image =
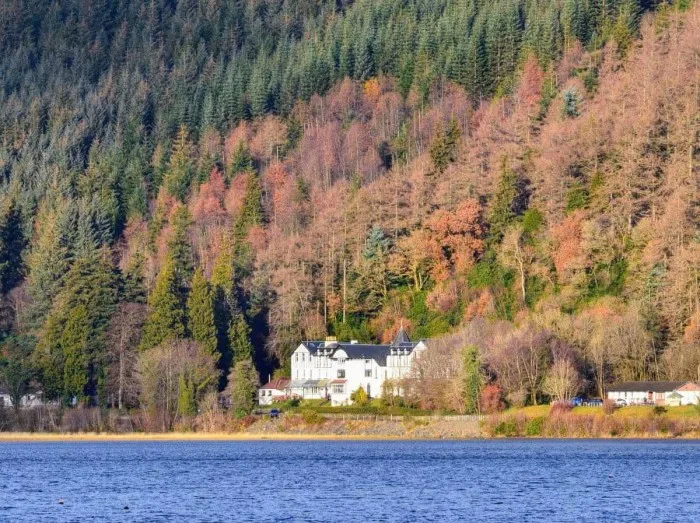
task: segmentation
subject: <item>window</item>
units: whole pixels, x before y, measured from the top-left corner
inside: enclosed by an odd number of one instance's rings
[[[344,394],[344,385],[342,384],[334,384],[333,387],[333,393],[336,394]]]
[[[372,377],[372,370],[370,369],[365,369],[365,377],[370,378]]]
[[[337,378],[345,378],[345,370],[343,369],[338,369],[337,374]]]
[[[295,355],[295,361],[298,362],[299,360],[299,355],[297,352]]]

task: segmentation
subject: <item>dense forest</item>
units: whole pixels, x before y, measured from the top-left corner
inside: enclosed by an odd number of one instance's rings
[[[700,236],[698,217],[698,161],[700,154],[700,9],[690,0],[669,2],[634,0],[92,0],[4,0],[0,7],[0,385],[16,397],[34,388],[65,404],[135,407],[141,405],[180,415],[193,414],[209,392],[224,391],[244,411],[260,378],[289,373],[289,353],[303,339],[339,338],[386,342],[402,323],[415,338],[430,338],[433,347],[404,391],[410,404],[463,412],[478,409],[480,400],[517,405],[584,392],[599,396],[612,381],[663,378],[700,380]]]

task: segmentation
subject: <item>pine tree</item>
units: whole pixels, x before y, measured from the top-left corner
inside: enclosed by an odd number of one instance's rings
[[[259,377],[251,360],[247,359],[248,360],[238,361],[234,366],[229,377],[228,382],[227,392],[231,399],[231,406],[232,410],[237,416],[251,411],[254,407],[257,388],[259,384]]]
[[[238,310],[233,310],[228,333],[230,347],[232,354],[232,360],[234,365],[238,362],[245,361],[253,359],[254,351],[250,338],[250,329],[243,313]]]
[[[146,303],[147,295],[143,273],[144,257],[141,252],[136,252],[127,267],[122,279],[121,301],[133,303]]]
[[[105,359],[103,337],[108,325],[109,319],[117,306],[118,284],[116,273],[108,262],[107,254],[99,251],[91,251],[76,260],[65,277],[65,285],[58,295],[46,321],[38,346],[43,353],[44,371],[52,382],[53,395],[66,399],[98,396],[100,383],[104,374],[104,363]]]
[[[14,198],[9,197],[0,203],[0,294],[6,294],[20,281],[24,268],[22,256],[26,243],[21,216]]]
[[[218,358],[217,347],[217,333],[215,321],[213,297],[211,289],[201,269],[197,269],[193,277],[187,305],[188,323],[190,337],[197,342],[207,351]]]
[[[483,385],[483,379],[478,349],[475,345],[469,345],[463,351],[463,386],[465,411],[468,415],[480,412],[479,396]]]
[[[194,268],[193,255],[188,236],[188,231],[191,224],[191,219],[187,206],[181,205],[173,214],[171,221],[172,231],[172,235],[168,243],[168,254],[173,263],[173,271],[177,292],[177,296],[181,304],[183,311],[186,304],[189,287]]]
[[[430,146],[430,154],[434,167],[436,173],[442,174],[450,162],[454,162],[456,158],[456,147],[461,134],[458,122],[453,117],[447,125],[440,126],[437,133]]]
[[[168,170],[165,177],[165,182],[166,188],[170,194],[179,200],[184,202],[188,192],[193,176],[193,169],[191,163],[191,146],[188,139],[188,132],[187,127],[183,125],[180,128],[177,136],[174,142],[169,164]]]
[[[515,218],[523,213],[527,207],[527,194],[523,186],[523,181],[517,173],[508,167],[507,158],[503,158],[501,168],[501,177],[497,188],[493,198],[493,202],[489,216],[490,230],[490,236],[493,241],[500,241],[505,231]]]
[[[234,176],[239,173],[248,172],[253,172],[254,168],[253,159],[250,153],[249,149],[245,140],[241,140],[238,144],[235,150],[230,163],[229,170],[230,175]]]
[[[40,210],[36,220],[38,233],[28,257],[28,268],[29,276],[28,293],[32,300],[28,315],[30,324],[38,328],[43,322],[50,309],[54,299],[62,287],[64,278],[69,267],[69,241],[64,226],[64,219],[67,213],[63,206],[46,206]]]
[[[215,261],[212,272],[211,283],[213,287],[214,314],[217,334],[217,349],[219,353],[219,368],[224,371],[221,378],[225,380],[232,363],[232,355],[229,343],[229,327],[231,322],[232,312],[236,307],[233,251],[233,247],[227,236],[221,251]]]
[[[243,204],[235,221],[234,226],[234,234],[237,246],[241,244],[240,240],[245,238],[250,227],[262,224],[263,220],[262,191],[259,178],[256,173],[250,172],[248,175]]]
[[[578,117],[580,113],[581,97],[577,89],[572,87],[565,90],[562,95],[562,115],[567,118],[574,118]]]
[[[157,277],[153,291],[150,296],[148,302],[150,312],[145,324],[143,338],[140,346],[142,350],[154,347],[166,340],[182,338],[185,336],[185,328],[184,324],[185,316],[181,301],[178,296],[179,292],[175,275],[174,260],[168,255]]]
[[[68,311],[60,340],[60,349],[62,353],[63,365],[63,375],[62,396],[68,403],[73,397],[80,401],[86,394],[86,388],[88,383],[89,361],[88,345],[90,334],[90,324],[87,309],[81,304]]]

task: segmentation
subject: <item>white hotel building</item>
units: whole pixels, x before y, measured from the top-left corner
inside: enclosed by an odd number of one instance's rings
[[[329,399],[333,405],[345,405],[351,403],[350,395],[361,386],[370,398],[381,396],[383,382],[388,379],[398,380],[407,376],[416,357],[427,348],[423,341],[411,342],[403,327],[390,345],[359,344],[355,341],[347,342],[338,342],[333,339],[322,341],[306,341],[301,343],[291,355],[291,381],[284,383],[285,391],[273,390],[267,385],[260,389],[259,398],[261,404],[269,404],[274,396],[297,397],[305,399]]]

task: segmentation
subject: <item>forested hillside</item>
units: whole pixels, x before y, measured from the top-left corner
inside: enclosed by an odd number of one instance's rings
[[[474,410],[481,390],[516,405],[583,391],[599,396],[613,380],[668,378],[700,380],[700,235],[698,227],[698,161],[700,153],[700,10],[692,1],[590,0],[294,0],[94,0],[4,0],[0,10],[0,385],[17,392],[39,387],[50,398],[121,407],[148,405],[190,415],[208,391],[224,388],[241,408],[258,377],[289,372],[289,353],[301,339],[389,340],[402,322],[414,338],[437,338],[416,379],[404,385],[411,404],[459,411]]]

